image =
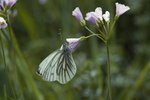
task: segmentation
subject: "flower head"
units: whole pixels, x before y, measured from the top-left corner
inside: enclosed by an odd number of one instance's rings
[[[116,16],[118,16],[118,17],[127,11],[131,9],[129,7],[119,3],[116,3]]]
[[[0,0],[0,11],[3,10],[4,6],[4,0]]]
[[[102,8],[101,7],[97,7],[95,10],[95,12],[91,11],[93,12],[88,12],[86,15],[85,20],[89,21],[91,24],[95,25],[101,21],[103,20],[102,13]]]
[[[78,45],[80,41],[80,38],[67,38],[66,41],[68,42],[68,46],[71,51],[75,51],[74,50]]]
[[[0,29],[3,29],[7,27],[7,24],[4,18],[2,17],[0,17]]]
[[[12,8],[10,7],[14,6],[17,1],[18,0],[1,0],[0,3],[0,10],[2,10],[6,7]]]
[[[103,17],[106,22],[108,22],[110,19],[110,14],[107,10],[104,15],[103,13]]]
[[[97,23],[98,18],[97,17],[95,12],[88,12],[86,15],[85,20],[89,21],[91,24],[96,25]]]
[[[15,3],[16,5],[17,0],[4,0],[6,5],[6,6],[10,7],[14,6]]]
[[[72,15],[79,21],[83,24],[85,24],[85,22],[83,18],[83,16],[79,8],[80,7],[77,7],[72,11]]]

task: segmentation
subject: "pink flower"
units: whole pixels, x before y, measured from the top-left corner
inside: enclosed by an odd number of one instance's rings
[[[83,16],[79,8],[80,7],[76,7],[72,12],[72,14],[78,21],[82,22],[84,20],[83,17]]]
[[[88,12],[86,15],[85,20],[86,20],[91,23],[91,24],[96,25],[98,19],[95,12]]]
[[[95,12],[91,11],[93,12],[88,12],[86,15],[85,20],[89,21],[91,24],[95,25],[101,21],[103,20],[102,12],[102,8],[101,7],[97,7],[95,10]]]
[[[16,4],[17,0],[5,0],[6,6],[11,7],[15,4]]]
[[[17,0],[1,0],[0,3],[0,10],[2,10],[6,7],[9,7],[10,8],[16,4]]]
[[[68,46],[71,51],[75,51],[74,50],[78,45],[80,41],[80,38],[67,38],[66,41],[68,42]]]
[[[116,3],[116,16],[118,16],[118,17],[127,11],[131,9],[129,7],[119,3]]]

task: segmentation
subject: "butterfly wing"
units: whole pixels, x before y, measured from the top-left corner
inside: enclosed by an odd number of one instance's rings
[[[49,81],[56,81],[56,80],[60,82],[61,84],[65,84],[66,83],[73,78],[76,72],[76,66],[73,59],[71,54],[70,52],[64,53],[63,50],[58,50],[56,51],[51,54],[46,58],[43,60],[39,66],[38,72],[41,76],[42,74],[43,79]]]
[[[66,53],[68,54],[63,55],[62,54],[60,59],[62,60],[59,60],[57,64],[58,64],[57,67],[56,71],[57,77],[57,81],[58,81],[62,84],[64,84],[71,80],[75,75],[76,73],[77,68],[76,70],[76,65],[74,61],[71,53]]]
[[[57,55],[57,51],[56,51],[52,53],[43,60],[40,64],[37,72],[39,75],[43,75],[45,71],[45,70],[48,66],[52,59]]]

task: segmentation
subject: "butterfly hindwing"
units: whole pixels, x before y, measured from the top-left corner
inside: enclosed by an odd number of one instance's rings
[[[62,84],[64,84],[71,80],[74,76],[76,72],[77,68],[76,70],[76,65],[75,64],[72,56],[71,53],[69,53],[65,55],[60,55],[63,57],[59,57],[62,59],[58,61],[60,62],[56,63],[58,64],[57,67],[56,72],[58,76],[57,81],[58,81]]]

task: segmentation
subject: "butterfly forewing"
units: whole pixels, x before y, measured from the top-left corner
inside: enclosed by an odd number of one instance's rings
[[[61,54],[60,50],[59,52],[58,50],[55,55],[54,54],[52,58],[49,62],[49,63],[46,68],[43,74],[43,79],[47,80],[48,81],[56,81],[57,79],[56,68],[57,70],[57,62],[59,61],[57,61]]]
[[[38,74],[43,75],[43,74],[45,70],[49,65],[52,60],[56,55],[58,51],[56,51],[52,53],[48,56],[40,63],[38,71]]]
[[[62,84],[64,84],[71,80],[74,76],[76,72],[76,66],[71,53],[69,50],[70,49],[63,50],[65,49],[61,49],[59,50],[58,50],[54,52],[44,59],[39,66],[38,72],[41,76],[42,74],[43,79],[47,80],[48,81],[56,81],[56,80],[60,82]]]

